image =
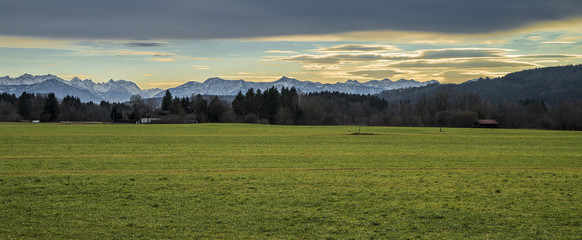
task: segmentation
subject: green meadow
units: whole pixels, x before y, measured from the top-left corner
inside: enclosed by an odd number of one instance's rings
[[[110,124],[80,125],[0,123],[0,239],[327,239],[580,239],[582,235],[582,132],[496,129],[455,129],[421,128],[364,127],[360,130],[368,135],[352,135],[358,126],[288,126],[229,124],[162,125],[114,125]]]

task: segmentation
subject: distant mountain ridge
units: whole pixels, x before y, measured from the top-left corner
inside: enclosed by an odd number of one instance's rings
[[[139,95],[145,98],[149,98],[164,90],[161,89],[152,89],[142,90],[133,82],[122,80],[112,80],[102,83],[96,83],[88,79],[82,80],[76,77],[68,81],[51,74],[45,75],[38,75],[34,76],[30,74],[25,74],[16,78],[4,77],[0,77],[0,92],[14,93],[15,95],[19,95],[23,92],[34,93],[48,93],[53,92],[58,98],[62,98],[68,95],[78,97],[84,102],[92,101],[99,102],[103,100],[113,102],[124,102],[129,100],[132,95]]]
[[[355,80],[349,80],[332,84],[298,80],[293,78],[283,77],[273,82],[253,82],[242,80],[230,80],[214,77],[202,82],[191,81],[177,87],[168,89],[175,97],[189,97],[194,94],[228,96],[234,96],[240,91],[244,93],[252,88],[263,91],[274,86],[280,90],[283,86],[288,88],[295,87],[299,92],[306,93],[325,91],[358,94],[376,94],[386,90],[416,87],[438,83],[438,81],[419,82],[419,81],[402,79],[397,81],[392,81],[388,79],[370,81],[361,83]],[[111,102],[124,102],[129,100],[132,95],[140,95],[144,98],[161,97],[166,93],[161,89],[150,89],[142,90],[134,82],[123,80],[111,80],[101,83],[96,83],[88,79],[83,80],[76,77],[68,81],[51,74],[34,76],[28,73],[16,78],[0,77],[0,92],[6,92],[19,95],[23,92],[36,93],[45,93],[54,92],[59,99],[69,95],[78,97],[85,102],[91,101],[98,102],[103,100]]]
[[[244,80],[226,80],[218,77],[210,78],[203,82],[192,81],[168,90],[176,97],[189,97],[194,94],[228,96],[234,96],[240,91],[244,93],[251,88],[262,91],[271,87],[294,87],[300,92],[305,93],[325,91],[358,94],[377,94],[389,101],[414,101],[423,96],[430,96],[440,91],[461,92],[467,92],[474,93],[493,104],[506,101],[516,102],[527,99],[541,100],[550,105],[557,104],[563,101],[582,99],[582,65],[569,65],[563,66],[548,67],[525,70],[508,74],[502,77],[473,79],[460,84],[441,84],[437,81],[420,82],[413,80],[404,80],[392,81],[388,79],[361,82],[354,80],[332,84],[297,80],[292,78],[283,77],[273,82],[248,82]],[[132,95],[139,94],[144,98],[161,97],[166,92],[161,89],[152,89],[142,90],[133,82],[121,80],[96,83],[91,80],[75,78],[68,81],[51,74],[34,76],[29,74],[25,74],[16,78],[0,77],[0,91],[18,95],[25,91],[31,93],[45,93],[54,92],[59,99],[69,95],[79,97],[83,102],[91,101],[98,102],[102,100],[113,102],[124,102],[129,100]]]
[[[490,103],[495,104],[503,102],[516,102],[528,99],[543,101],[549,105],[555,105],[565,101],[582,100],[582,65],[569,65],[565,66],[548,67],[525,70],[508,74],[502,77],[490,79],[491,78],[483,78],[475,79],[459,84],[449,84],[433,85],[422,87],[397,90],[390,90],[382,93],[379,95],[390,102],[411,100],[410,101],[414,102],[423,96],[434,96],[437,92],[462,93],[464,92],[476,94]]]
[[[340,82],[332,84],[328,83],[324,84],[319,82],[301,81],[293,78],[289,78],[285,76],[274,82],[250,82],[243,80],[228,80],[216,77],[210,78],[203,82],[191,81],[177,87],[168,89],[173,96],[184,97],[189,97],[193,94],[211,95],[234,96],[240,91],[244,93],[250,89],[259,90],[263,91],[272,87],[276,87],[277,89],[295,87],[299,92],[306,93],[326,91],[335,92],[339,92],[355,94],[376,94],[386,90],[425,86],[425,85],[439,83],[434,80],[426,82],[421,82],[413,80],[406,80],[402,79],[397,81],[392,81],[388,79],[378,80],[373,80],[361,83],[356,80],[349,80],[344,83]],[[156,97],[162,97],[165,93],[163,92],[156,95]]]

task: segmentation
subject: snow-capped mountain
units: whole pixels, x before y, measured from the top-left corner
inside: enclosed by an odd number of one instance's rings
[[[349,80],[343,83],[339,82],[334,84],[305,81],[301,81],[291,78],[283,77],[274,82],[249,82],[242,80],[228,80],[216,78],[210,78],[201,83],[199,82],[191,81],[177,87],[168,89],[173,96],[182,97],[189,97],[193,94],[212,95],[235,95],[240,91],[244,93],[250,89],[259,90],[263,91],[274,86],[279,89],[283,87],[294,87],[300,92],[307,93],[325,91],[335,92],[333,91],[355,94],[376,94],[381,92],[387,90],[424,86],[430,84],[438,83],[438,81],[421,82],[413,80],[406,80],[402,79],[394,82],[388,79],[380,80],[374,80],[362,83],[356,80]],[[160,97],[164,95],[164,91],[155,96]]]
[[[13,93],[18,96],[23,92],[32,93],[48,93],[53,92],[57,97],[62,98],[68,95],[79,97],[83,101],[96,101],[99,99],[94,94],[87,90],[74,87],[61,80],[53,78],[50,78],[42,82],[26,85],[0,85],[0,92],[4,92]]]
[[[49,79],[55,79],[59,81],[64,82],[64,80],[54,75],[49,74],[47,75],[38,75],[34,76],[30,74],[25,74],[21,76],[16,78],[10,78],[9,76],[1,77],[0,78],[0,85],[30,85],[34,84],[41,83]]]
[[[386,90],[423,86],[439,82],[435,81],[421,82],[413,80],[404,80],[392,81],[388,79],[370,81],[361,83],[355,80],[349,80],[345,82],[338,82],[333,84],[298,80],[293,78],[283,77],[273,82],[249,82],[242,80],[230,80],[214,77],[202,82],[191,81],[177,87],[169,89],[173,96],[180,97],[189,97],[194,94],[228,96],[235,96],[239,91],[244,93],[250,89],[263,91],[274,86],[278,89],[295,87],[300,93],[307,93],[325,91],[358,94],[376,94]],[[161,97],[166,93],[161,89],[150,89],[142,90],[134,82],[122,80],[111,80],[101,83],[96,83],[89,79],[82,80],[76,77],[68,81],[53,75],[35,75],[25,74],[16,78],[0,77],[0,91],[18,95],[25,91],[31,93],[45,93],[54,92],[57,97],[62,98],[68,95],[78,97],[85,102],[91,101],[98,102],[103,100],[111,102],[124,102],[129,100],[132,95],[140,95],[144,98]]]
[[[157,88],[153,88],[149,89],[146,89],[142,90],[143,95],[140,95],[144,98],[151,98],[158,94],[159,93],[164,91],[163,89]]]
[[[76,77],[68,81],[62,79],[54,75],[40,75],[34,76],[29,74],[25,74],[16,78],[4,77],[0,77],[0,92],[6,92],[18,95],[25,91],[31,93],[46,93],[53,92],[57,97],[62,98],[68,95],[79,97],[82,101],[86,102],[90,101],[99,102],[103,100],[113,102],[124,102],[129,100],[132,95],[140,95],[144,98],[149,98],[164,90],[161,89],[152,89],[142,90],[133,82],[122,80],[112,80],[102,83],[96,83],[88,79],[82,80]]]
[[[133,95],[140,95],[144,98],[149,98],[158,93],[164,90],[160,89],[149,89],[146,91],[142,90],[134,83],[129,81],[121,80],[109,80],[108,82],[100,83],[95,83],[91,80],[87,79],[83,80],[76,78],[71,79],[69,83],[71,85],[82,89],[86,89],[90,91],[103,99],[107,99],[112,102],[123,102],[128,100]]]

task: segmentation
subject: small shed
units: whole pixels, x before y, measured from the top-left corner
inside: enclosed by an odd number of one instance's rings
[[[477,127],[486,128],[497,128],[499,123],[496,120],[492,119],[478,119],[476,123]]]

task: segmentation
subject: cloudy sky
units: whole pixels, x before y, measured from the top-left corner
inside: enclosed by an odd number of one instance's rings
[[[500,0],[478,1],[456,0],[358,0],[305,0],[283,1],[261,0],[112,0],[89,1],[69,0],[0,0],[0,75],[16,77],[25,73],[38,74],[54,74],[70,80],[74,76],[92,79],[97,82],[121,79],[133,81],[143,88],[168,88],[190,81],[201,81],[216,76],[228,79],[243,79],[251,81],[274,81],[284,76],[305,80],[331,83],[351,79],[362,81],[388,78],[394,80],[404,78],[422,81],[435,80],[447,83],[455,83],[486,76],[493,77],[520,70],[539,67],[582,63],[582,0]]]

